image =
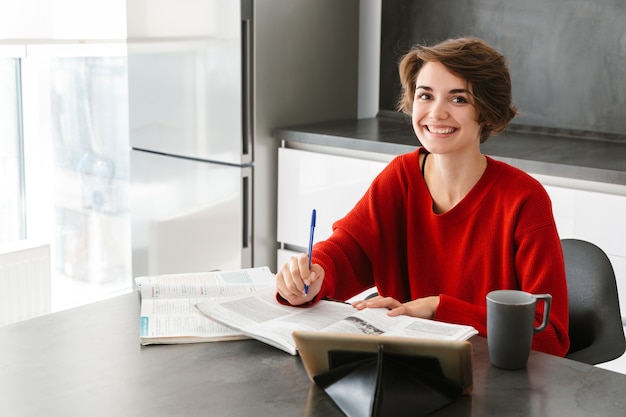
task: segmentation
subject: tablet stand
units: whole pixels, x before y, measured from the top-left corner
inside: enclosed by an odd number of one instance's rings
[[[461,387],[445,378],[437,358],[384,353],[383,345],[379,345],[377,353],[360,352],[336,350],[329,351],[329,370],[314,376],[314,380],[348,417],[373,417],[392,416],[396,417],[409,416],[414,417],[425,416],[455,401],[462,393]]]

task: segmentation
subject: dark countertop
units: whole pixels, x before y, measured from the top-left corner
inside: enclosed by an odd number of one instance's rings
[[[626,185],[626,143],[571,137],[510,131],[491,138],[481,146],[483,153],[513,165],[530,173],[619,185]],[[413,132],[410,121],[394,117],[377,117],[373,118],[332,121],[313,124],[282,128],[275,132],[276,137],[280,140],[396,155],[413,151],[420,144]]]
[[[139,342],[140,299],[137,291],[84,306],[0,327],[0,416],[88,416],[92,417],[127,416],[208,416],[318,416],[331,417],[344,415],[320,388],[309,381],[301,359],[254,340],[189,344],[141,346]],[[501,370],[490,365],[486,338],[475,336],[471,339],[474,391],[448,406],[433,413],[433,417],[497,416],[558,417],[625,416],[626,412],[626,376],[586,364],[534,351],[530,355],[527,368],[516,371]]]

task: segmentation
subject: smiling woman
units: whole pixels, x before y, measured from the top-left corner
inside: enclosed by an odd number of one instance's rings
[[[481,153],[479,145],[492,135],[502,132],[517,112],[511,101],[511,85],[509,72],[504,57],[483,40],[474,38],[449,39],[433,47],[417,45],[400,61],[399,71],[403,89],[398,108],[411,116],[414,130],[421,143],[427,151],[434,154],[432,163],[426,169],[425,156],[421,161],[423,175],[433,201],[433,210],[438,213],[443,213],[455,207],[470,191],[482,176],[487,166],[486,159]]]
[[[517,289],[532,293],[549,293],[554,297],[548,328],[535,336],[534,349],[562,356],[568,352],[568,304],[562,251],[548,195],[539,182],[520,170],[481,154],[480,144],[490,136],[503,131],[517,112],[511,98],[510,76],[503,56],[483,40],[472,38],[449,39],[433,46],[416,46],[401,60],[400,69],[403,91],[400,108],[412,117],[414,131],[423,146],[416,151],[396,157],[373,181],[364,196],[346,216],[334,223],[332,236],[314,246],[310,268],[306,254],[292,257],[276,275],[279,302],[303,306],[326,297],[345,300],[374,285],[381,296],[353,304],[357,309],[387,307],[389,316],[406,315],[472,326],[486,336],[486,294],[495,289]],[[304,282],[310,283],[308,294],[301,292]]]
[[[422,68],[426,63],[437,64],[445,68],[447,72],[457,77],[458,88],[449,92],[463,92],[476,108],[478,112],[478,122],[483,128],[481,135],[481,142],[485,141],[491,135],[501,133],[517,113],[517,108],[512,104],[511,80],[505,58],[488,44],[480,39],[474,38],[449,39],[433,47],[417,45],[407,54],[403,58],[399,67],[400,78],[402,87],[402,93],[398,106],[399,110],[410,115],[413,107],[413,92],[416,92],[417,82],[417,75],[421,73]]]

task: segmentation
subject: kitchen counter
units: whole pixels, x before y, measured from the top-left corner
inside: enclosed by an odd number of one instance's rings
[[[0,415],[25,417],[42,416],[58,417],[87,415],[91,417],[128,416],[154,417],[177,416],[284,416],[331,417],[344,415],[320,388],[309,380],[300,357],[289,355],[269,345],[253,340],[205,343],[141,346],[139,342],[140,297],[137,291],[91,304],[0,327]],[[502,370],[490,365],[486,338],[475,336],[471,340],[473,392],[432,413],[432,417],[507,416],[575,417],[608,416],[623,417],[626,413],[626,376],[580,362],[532,351],[526,368],[514,371]]]
[[[626,142],[549,135],[537,133],[528,133],[509,131],[491,138],[481,146],[483,153],[508,163],[530,173],[616,185],[626,186]],[[276,131],[275,136],[280,140],[386,154],[396,155],[413,151],[420,145],[414,134],[409,120],[398,117],[377,117],[373,118],[332,121],[283,128]]]

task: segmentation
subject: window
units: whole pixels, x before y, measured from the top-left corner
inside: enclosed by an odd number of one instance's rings
[[[127,69],[126,48],[123,42],[108,44],[101,43],[88,45],[57,44],[15,45],[0,50],[0,147],[0,242],[8,244],[24,239],[51,244],[52,308],[56,310],[91,301],[131,288],[130,216],[128,203],[129,171]]]
[[[1,116],[0,121],[0,169],[0,227],[0,243],[11,242],[25,238],[24,195],[24,184],[22,152],[21,108],[20,87],[20,58],[2,57],[0,61],[0,112]]]
[[[73,305],[131,288],[130,217],[128,203],[129,175],[127,72],[125,46],[121,43],[108,45],[35,45],[28,47],[28,56],[23,63],[25,144],[26,198],[28,208],[27,237],[50,241],[52,256],[53,307]]]
[[[130,217],[128,207],[129,176],[126,53],[126,0],[26,0],[0,3],[0,143],[0,244],[26,239],[38,243],[49,243],[51,251],[52,309],[57,310],[88,302],[131,288]]]

